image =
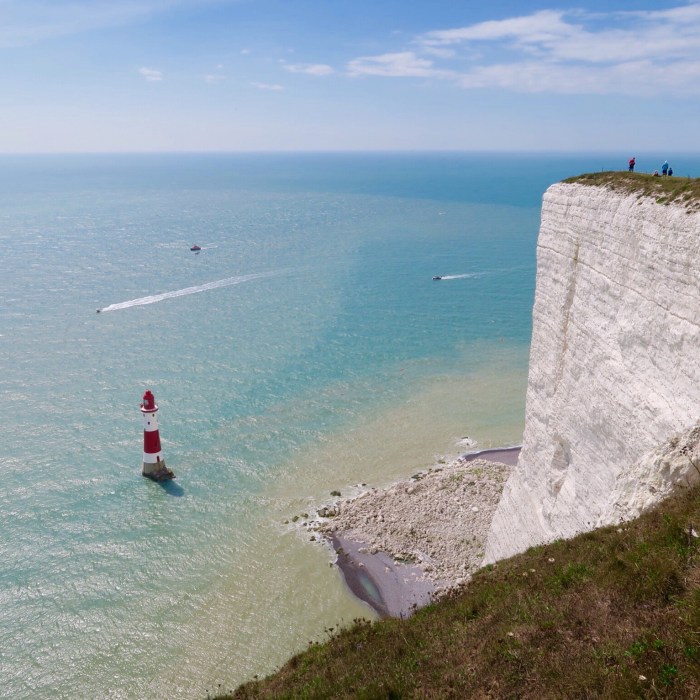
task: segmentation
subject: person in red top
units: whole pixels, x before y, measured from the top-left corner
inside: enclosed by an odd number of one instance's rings
[[[634,171],[635,163],[635,157],[632,157],[629,161],[629,172],[633,172]]]

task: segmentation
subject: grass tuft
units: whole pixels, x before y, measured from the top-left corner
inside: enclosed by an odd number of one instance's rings
[[[700,179],[685,177],[671,177],[655,176],[643,173],[632,173],[624,171],[605,171],[597,173],[584,174],[566,179],[564,183],[574,183],[605,187],[612,190],[635,194],[640,198],[645,197],[653,198],[657,203],[667,205],[673,203],[680,205],[692,212],[700,210]]]

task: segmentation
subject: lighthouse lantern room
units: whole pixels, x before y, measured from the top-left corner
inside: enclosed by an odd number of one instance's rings
[[[175,478],[174,473],[166,467],[160,441],[158,425],[158,407],[155,402],[155,398],[150,390],[145,391],[141,408],[144,421],[144,446],[142,475],[156,481],[165,481]]]

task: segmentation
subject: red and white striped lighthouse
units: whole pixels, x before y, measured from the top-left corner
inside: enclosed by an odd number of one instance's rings
[[[155,398],[150,390],[145,391],[141,408],[144,421],[144,446],[142,475],[157,481],[162,481],[171,479],[175,477],[174,473],[166,467],[162,451],[159,434],[157,413],[158,407],[155,402]]]

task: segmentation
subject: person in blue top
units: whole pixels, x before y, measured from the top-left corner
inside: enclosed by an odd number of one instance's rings
[[[663,176],[667,176],[669,167],[669,165],[667,161],[665,161],[662,166],[661,171],[662,169],[662,174]]]

